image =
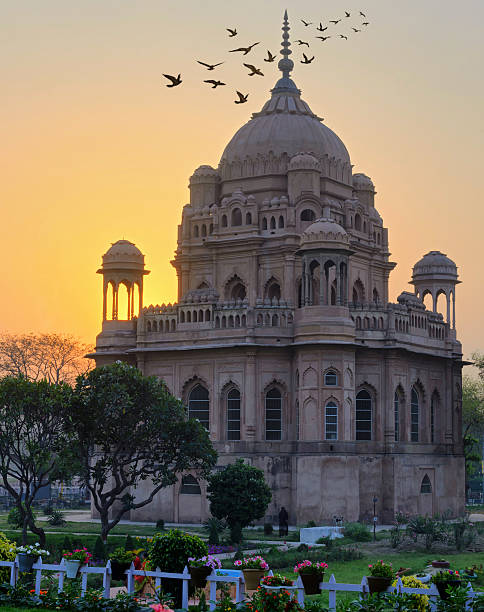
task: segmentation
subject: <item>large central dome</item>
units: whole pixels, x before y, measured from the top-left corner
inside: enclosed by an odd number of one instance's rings
[[[300,152],[309,152],[321,161],[323,174],[351,185],[351,165],[349,153],[340,138],[330,129],[322,123],[322,119],[314,114],[306,102],[301,99],[300,91],[289,76],[295,64],[288,58],[291,54],[286,13],[285,18],[282,53],[283,57],[278,64],[283,76],[272,91],[272,96],[265,104],[259,113],[254,113],[251,119],[237,131],[226,147],[221,157],[220,166],[222,177],[227,179],[261,174],[286,173],[289,158]],[[263,161],[281,160],[278,164],[271,163],[269,169]]]

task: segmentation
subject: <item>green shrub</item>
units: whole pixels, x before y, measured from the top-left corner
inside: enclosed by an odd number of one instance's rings
[[[64,513],[61,510],[57,509],[52,509],[48,516],[49,516],[48,521],[48,523],[52,526],[57,526],[61,527],[66,526],[67,522],[64,517]]]
[[[313,520],[309,520],[306,525],[307,528],[312,528],[316,527],[316,522]]]
[[[363,542],[370,541],[372,537],[370,532],[367,526],[361,523],[355,522],[345,524],[343,532],[344,536],[357,542]]]
[[[22,529],[23,525],[18,508],[15,505],[9,512],[7,518],[7,523],[15,529]],[[36,514],[32,508],[32,515],[35,522]]]
[[[208,535],[208,543],[212,545],[216,545],[220,544],[220,537],[222,533],[225,528],[225,522],[215,517],[210,517],[204,524],[204,529]]]
[[[440,516],[436,515],[433,517],[423,516],[417,515],[417,516],[409,518],[407,525],[407,533],[416,543],[421,538],[424,542],[426,551],[430,551],[435,542],[445,542],[448,538],[449,527],[445,515]]]
[[[148,549],[148,560],[151,567],[155,568],[159,567],[162,571],[171,572],[182,572],[188,564],[188,557],[200,558],[208,554],[208,547],[200,537],[188,534],[177,529],[173,529],[164,534],[160,533],[156,533],[153,537]],[[181,608],[181,595],[182,581],[174,579],[163,579],[162,584],[164,591],[172,594],[175,600],[176,607]]]
[[[264,523],[264,534],[267,535],[271,535],[273,532],[273,527],[272,523]]]
[[[107,556],[106,546],[105,545],[100,536],[99,535],[96,539],[93,551],[93,556],[95,560],[104,561],[106,560]]]
[[[131,535],[128,534],[126,537],[125,543],[124,547],[126,551],[131,551],[135,549],[134,541],[133,540],[131,536]]]
[[[156,523],[156,531],[164,531],[165,529],[165,522],[163,519],[159,519]]]
[[[328,536],[324,536],[320,538],[315,543],[325,545],[327,551],[333,548],[334,542],[333,538],[329,535]]]
[[[16,555],[15,548],[15,543],[11,541],[2,533],[0,533],[0,560],[5,561],[13,561]],[[8,582],[10,578],[10,568],[2,568],[0,571],[0,582]]]

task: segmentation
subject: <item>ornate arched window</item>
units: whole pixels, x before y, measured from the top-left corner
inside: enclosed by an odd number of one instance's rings
[[[191,391],[188,398],[188,414],[189,418],[197,419],[209,431],[209,393],[207,389],[200,384],[197,384]]]
[[[228,300],[244,300],[246,297],[246,287],[241,278],[235,275],[226,283],[225,288],[225,298]]]
[[[394,395],[394,439],[397,443],[400,439],[400,418],[402,406],[403,395],[400,388],[396,388]]]
[[[282,440],[282,396],[281,392],[278,388],[273,387],[265,394],[265,436],[266,440]]]
[[[338,408],[337,404],[333,401],[329,401],[325,407],[325,440],[338,440]]]
[[[229,391],[227,395],[227,440],[240,440],[240,408],[241,402],[240,391],[234,388]]]
[[[182,482],[180,490],[180,494],[201,495],[201,490],[198,482],[194,476],[191,475],[187,475],[182,478]]]
[[[360,231],[361,231],[361,227],[362,223],[360,214],[357,213],[355,216],[354,223],[355,230]]]
[[[372,439],[372,398],[370,394],[367,390],[363,389],[356,394],[356,408],[355,431],[355,436],[356,440],[366,440],[368,441]]]
[[[329,370],[324,373],[324,385],[329,386],[337,386],[338,384],[338,376],[336,371],[332,369]]]
[[[411,435],[410,437],[412,442],[419,442],[419,428],[420,406],[420,398],[417,389],[413,385],[411,392],[411,414],[410,431]]]
[[[221,218],[221,226],[225,228],[226,226],[227,228],[228,222],[227,215],[223,214]]]
[[[379,294],[376,288],[374,288],[373,291],[373,301],[375,304],[379,304],[380,301]]]
[[[270,229],[276,229],[276,221],[274,216],[272,216],[270,220]]]
[[[280,301],[281,297],[281,289],[279,284],[276,279],[272,277],[267,283],[265,291],[265,297],[271,300],[271,301],[275,298]]]
[[[199,237],[199,229],[198,225],[195,225],[194,228],[194,237],[197,238]]]
[[[365,299],[365,291],[364,286],[361,280],[357,279],[353,285],[352,300],[354,304],[363,304]]]
[[[279,215],[278,226],[280,228],[284,228],[284,219],[282,215],[280,217]]]
[[[252,217],[251,212],[247,212],[246,215],[246,225],[251,225],[252,223]]]
[[[267,230],[268,228],[267,223],[267,219],[265,216],[262,220],[262,228],[263,230]]]
[[[300,220],[303,221],[307,221],[311,222],[315,220],[315,214],[313,210],[309,209],[305,209],[301,212],[300,216]]]
[[[420,489],[420,493],[426,494],[431,493],[432,493],[432,487],[431,482],[429,477],[426,473],[422,480]]]
[[[241,226],[242,224],[242,214],[240,208],[236,208],[232,210],[231,219],[231,225],[234,226]]]

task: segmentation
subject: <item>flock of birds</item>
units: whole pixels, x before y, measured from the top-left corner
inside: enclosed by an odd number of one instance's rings
[[[315,39],[319,39],[322,43],[331,38],[336,38],[348,40],[348,35],[341,33],[333,33],[337,25],[352,17],[351,12],[345,11],[344,17],[328,21],[328,25],[324,25],[321,21],[315,30],[321,34],[315,36]],[[359,20],[358,27],[351,25],[349,29],[353,30],[353,35],[360,33],[371,23],[366,20],[366,14],[361,11],[356,15]],[[180,85],[183,81],[180,73],[176,76],[166,74],[162,74],[169,82],[165,87],[172,88]],[[261,69],[252,64],[243,62],[243,66],[248,69],[248,76],[265,76]],[[230,49],[228,53],[240,53],[244,56],[248,55],[254,47],[260,44],[260,41],[245,47]],[[213,78],[204,80],[213,90],[228,84],[218,79]],[[198,60],[195,61],[202,66],[208,71],[213,71],[218,67],[224,64],[224,61],[212,64]],[[236,90],[238,99],[234,100],[234,104],[242,104],[248,101],[248,95]],[[308,55],[302,51],[301,64],[306,65],[310,64],[315,60],[315,56],[309,57],[310,54],[308,50]],[[274,62],[278,56],[267,49],[267,56],[263,61],[269,63]],[[298,39],[295,42],[301,47],[311,48],[310,42],[305,40]],[[229,38],[233,38],[237,36],[238,32],[236,28],[226,28]],[[313,22],[300,19],[305,28],[309,28],[315,24]],[[326,32],[330,29],[331,34]]]

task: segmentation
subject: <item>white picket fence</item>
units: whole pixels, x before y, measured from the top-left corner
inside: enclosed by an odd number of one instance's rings
[[[135,590],[135,575],[154,579],[155,590],[160,590],[162,578],[182,580],[182,607],[186,609],[188,605],[189,581],[191,576],[187,567],[180,573],[163,572],[158,568],[153,571],[141,569],[137,570],[132,563],[130,568],[125,571],[127,578],[127,592],[133,594]],[[337,583],[333,573],[328,582],[320,583],[321,591],[328,591],[329,605],[329,611],[334,612],[336,608],[337,592],[353,593],[361,598],[367,597],[369,593],[368,581],[364,576],[360,584],[351,584]],[[241,603],[245,597],[245,583],[242,572],[239,576],[229,575],[219,575],[213,572],[206,578],[209,585],[209,609],[214,610],[216,603],[217,583],[235,583],[236,590],[235,603]],[[35,575],[35,592],[38,596],[41,590],[42,572],[53,572],[58,574],[58,592],[63,591],[66,569],[64,558],[59,564],[44,564],[40,556],[32,568]],[[82,566],[79,571],[81,578],[81,596],[84,596],[87,589],[88,574],[103,574],[103,596],[109,599],[111,584],[111,564],[109,560],[104,567]],[[402,580],[398,578],[396,586],[388,588],[386,592],[391,593],[425,595],[429,597],[430,608],[432,612],[436,611],[439,593],[435,585],[431,584],[429,588],[412,588],[404,586]],[[19,567],[17,558],[13,561],[0,561],[0,567],[10,568],[10,585],[15,586],[19,576]],[[304,600],[305,596],[303,584],[300,575],[293,586],[284,588],[293,592],[299,604],[304,608]],[[473,590],[472,585],[468,582],[467,589],[468,600],[465,608],[469,610],[473,599],[482,594]],[[273,575],[272,571],[268,571],[268,575]]]

